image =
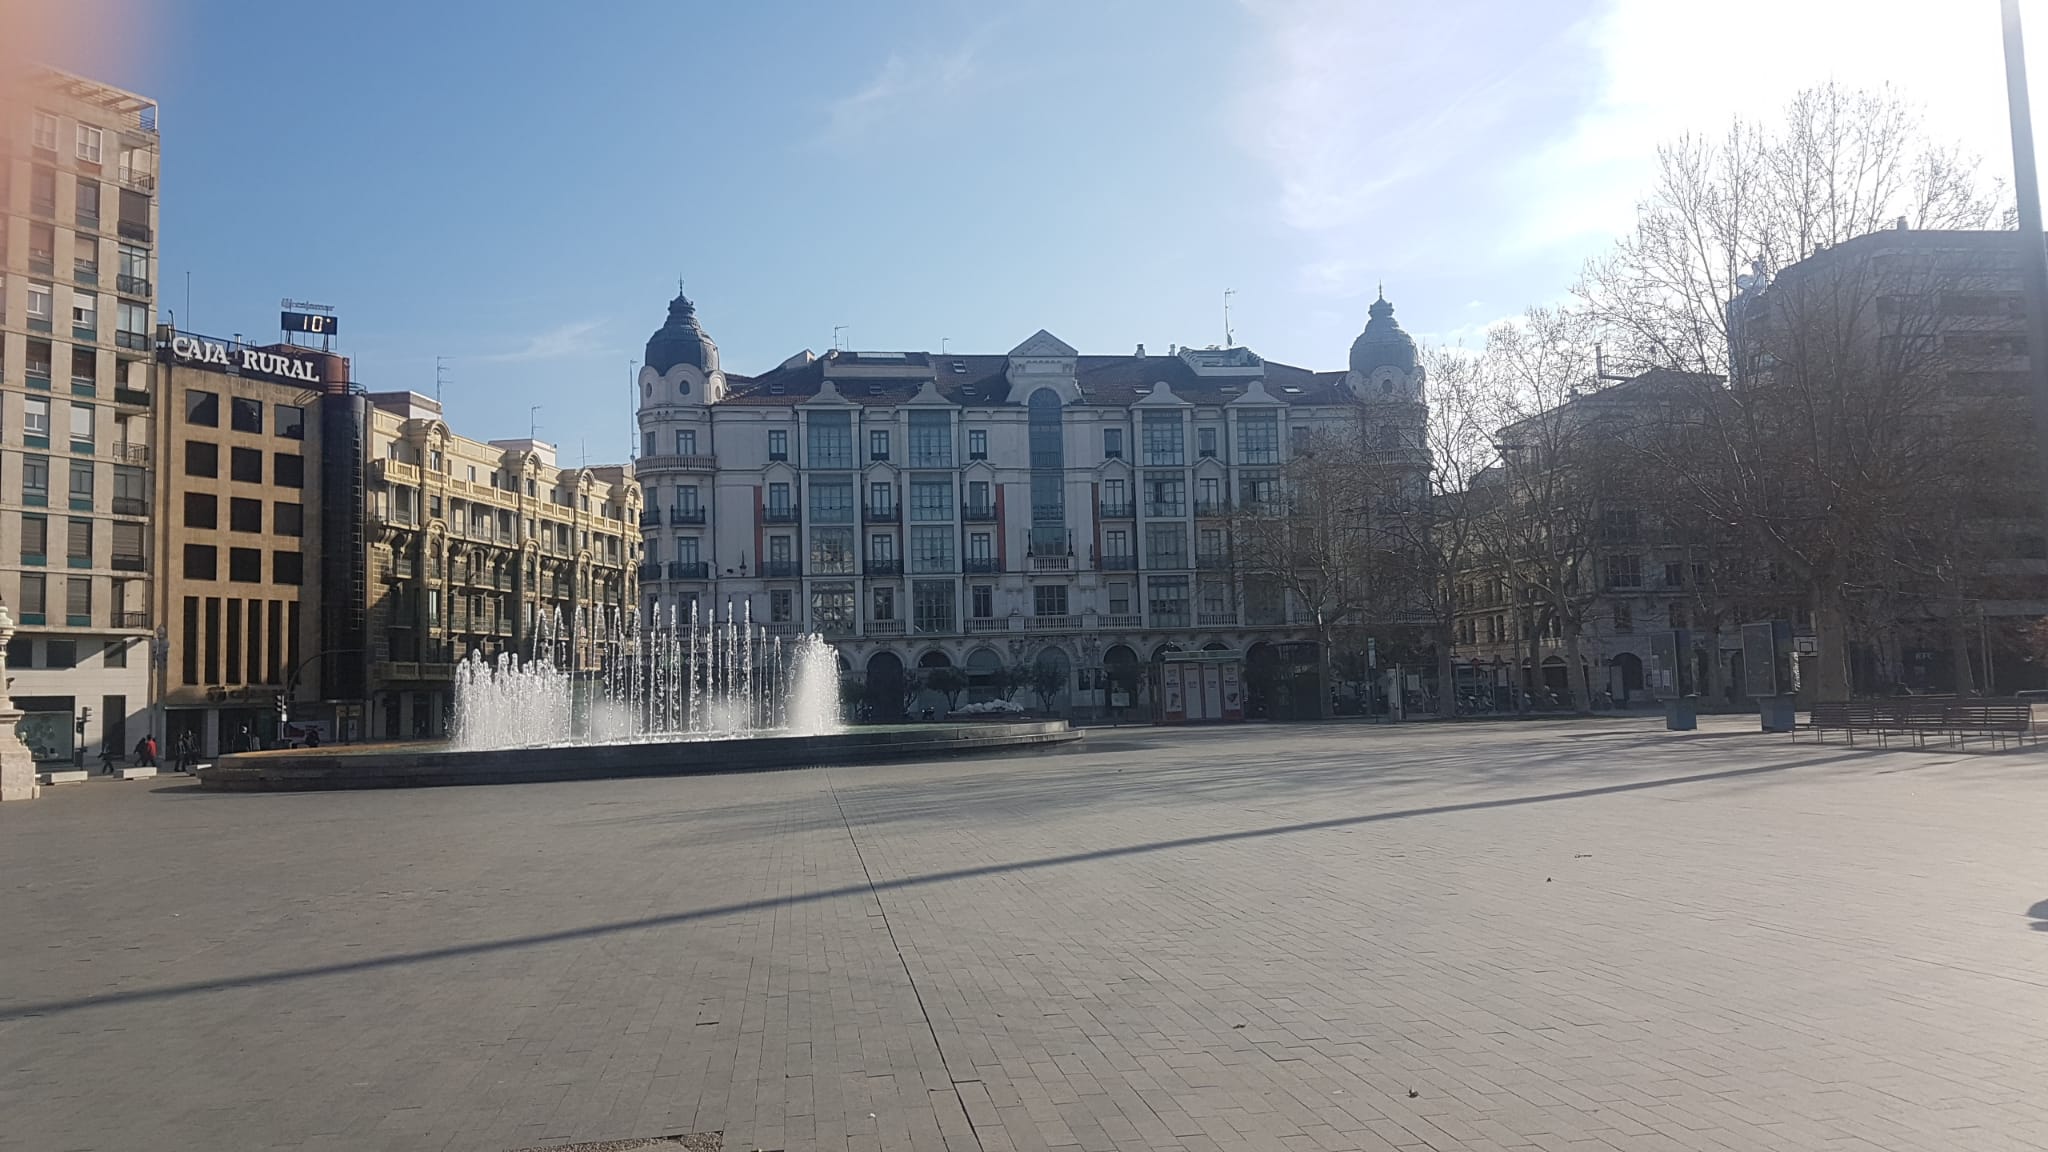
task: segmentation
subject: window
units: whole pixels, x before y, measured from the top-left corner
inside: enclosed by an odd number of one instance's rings
[[[1122,529],[1110,529],[1105,532],[1104,555],[1108,557],[1127,559],[1131,556],[1131,550],[1129,533]]]
[[[1633,615],[1632,606],[1626,603],[1615,603],[1613,611],[1614,630],[1618,633],[1629,633],[1633,631]]]
[[[1605,564],[1607,579],[1606,586],[1611,589],[1616,588],[1636,588],[1641,586],[1641,562],[1639,556],[1631,554],[1608,555]]]
[[[828,634],[841,634],[853,632],[855,624],[855,605],[854,592],[851,584],[818,585],[811,590],[811,630]]]
[[[993,514],[989,481],[969,481],[968,488],[968,507],[975,512],[985,514]]]
[[[1245,473],[1240,476],[1239,489],[1239,506],[1253,510],[1269,510],[1279,503],[1279,477],[1272,473]]]
[[[1184,446],[1182,422],[1179,413],[1148,413],[1143,414],[1141,428],[1143,440],[1144,463],[1148,465],[1184,465]]]
[[[869,514],[885,518],[892,516],[895,504],[893,486],[885,482],[870,483],[868,502]]]
[[[1197,515],[1216,515],[1222,511],[1221,480],[1214,477],[1203,477],[1198,482]]]
[[[895,562],[895,537],[888,533],[874,533],[869,538],[869,558],[871,563],[889,564]]]
[[[183,574],[186,579],[201,580],[213,580],[217,578],[217,549],[210,545],[187,544],[184,548]]]
[[[235,582],[257,583],[262,581],[262,554],[260,549],[235,547],[229,550],[229,580]]]
[[[32,165],[31,170],[30,198],[32,211],[45,215],[56,215],[56,173],[54,169],[40,165]]]
[[[31,129],[31,142],[33,147],[38,150],[54,152],[57,148],[58,118],[54,113],[37,110],[32,114]]]
[[[88,577],[70,577],[66,579],[67,623],[73,626],[90,626],[92,607],[92,578]]]
[[[23,403],[23,430],[25,436],[42,438],[37,441],[32,441],[32,446],[47,446],[49,432],[50,400],[42,397],[25,397]]]
[[[21,522],[21,551],[23,563],[38,564],[46,563],[48,548],[48,522],[45,516],[24,513]]]
[[[219,397],[217,393],[198,390],[186,390],[186,419],[188,424],[212,427],[218,427]]]
[[[98,284],[98,244],[94,238],[81,233],[74,236],[74,281],[83,284]]]
[[[895,588],[887,585],[875,586],[871,591],[871,620],[881,622],[896,620]]]
[[[952,519],[952,481],[950,477],[913,478],[909,485],[909,498],[910,520],[915,521],[946,521]]]
[[[187,492],[183,498],[183,525],[188,528],[213,529],[218,527],[217,508],[217,498],[211,494]]]
[[[788,563],[791,559],[791,537],[784,535],[778,535],[769,538],[769,559],[771,563]]]
[[[70,436],[74,451],[91,451],[94,438],[94,410],[92,406],[73,403],[70,407]]]
[[[121,292],[146,296],[150,290],[150,255],[149,250],[121,243],[117,249],[119,279],[117,284]]]
[[[298,454],[276,453],[273,457],[273,478],[276,485],[281,487],[302,488],[304,484],[304,458]]]
[[[971,595],[971,612],[975,619],[990,619],[993,615],[993,586],[984,584],[972,586]]]
[[[1205,528],[1200,531],[1198,538],[1198,555],[1206,559],[1221,559],[1225,550],[1223,530],[1213,528]]]
[[[950,581],[921,581],[914,581],[912,589],[914,630],[921,634],[942,634],[954,631],[954,613],[955,585]]]
[[[446,474],[446,470],[444,455],[440,449],[433,449],[428,452],[429,464],[429,470],[437,474]],[[260,421],[260,412],[258,417]],[[260,431],[260,427],[256,430]]]
[[[643,432],[643,454],[650,456],[659,454],[658,434],[652,430]]]
[[[86,519],[72,518],[67,525],[67,565],[73,567],[90,567],[92,560],[93,521]]]
[[[768,452],[770,461],[786,461],[788,457],[788,435],[786,430],[775,429],[768,432]]]
[[[1198,456],[1204,458],[1215,458],[1218,454],[1218,433],[1215,427],[1200,427],[1198,431]]]
[[[94,338],[97,332],[97,310],[96,297],[91,293],[73,289],[72,294],[72,322],[75,336],[82,338]]]
[[[46,456],[24,455],[22,459],[22,487],[24,503],[40,506],[48,504],[49,488],[49,460]]]
[[[41,331],[49,331],[54,321],[53,291],[50,285],[31,281],[27,285],[27,314],[31,327]]]
[[[254,533],[262,532],[262,518],[263,504],[260,500],[236,497],[230,499],[230,530],[235,532]],[[211,496],[205,498],[211,503]],[[188,494],[188,507],[191,498]]]
[[[302,584],[303,568],[303,559],[301,553],[294,551],[273,551],[272,556],[273,582],[277,584],[296,586]]]
[[[970,535],[968,541],[967,555],[970,560],[987,562],[993,560],[992,549],[992,534],[985,532],[977,532]]]
[[[954,566],[954,530],[944,526],[920,526],[909,529],[908,549],[912,572],[950,572]]]
[[[77,663],[77,641],[72,639],[53,639],[46,641],[46,656],[45,667],[53,669],[66,669],[75,667]]]
[[[812,414],[808,420],[808,450],[806,463],[809,467],[847,469],[853,468],[853,448],[850,412],[822,412]]]
[[[810,534],[810,571],[814,574],[852,574],[855,569],[853,528],[813,528]]]
[[[117,303],[117,321],[116,342],[119,347],[145,351],[149,346],[149,322],[148,309],[146,305],[123,300]]]
[[[263,453],[257,449],[238,447],[231,447],[230,478],[236,482],[261,483],[263,479]]]
[[[71,506],[74,510],[91,510],[94,487],[94,464],[89,461],[72,460],[69,469],[69,491]]]
[[[1068,614],[1068,587],[1062,584],[1035,586],[1033,590],[1034,615],[1039,617],[1056,616],[1064,616]]]
[[[690,456],[697,454],[697,435],[695,430],[691,429],[677,430],[675,434],[676,455]]]
[[[1153,627],[1187,626],[1188,622],[1188,583],[1186,577],[1152,577],[1148,583],[1149,598],[1148,609]]]
[[[75,186],[76,226],[81,230],[97,232],[100,228],[101,185],[95,180],[79,178]]]
[[[42,623],[47,610],[46,587],[46,577],[40,573],[24,573],[21,577],[21,609],[23,613],[23,623]]]
[[[280,437],[297,440],[304,440],[304,408],[299,406],[278,404],[274,406],[275,432]],[[469,481],[475,483],[475,467],[469,468]]]
[[[76,135],[75,154],[77,159],[93,164],[100,164],[102,160],[103,131],[99,128],[81,123],[76,126]],[[54,137],[54,123],[50,128]],[[45,114],[38,113],[39,118]],[[54,139],[50,146],[54,147]]]
[[[788,623],[793,621],[793,592],[787,589],[774,589],[769,592],[770,604],[770,619],[772,623]]]
[[[791,486],[783,481],[769,484],[768,501],[768,511],[772,514],[787,515],[791,510]]]
[[[968,431],[969,453],[970,460],[984,460],[988,459],[987,432],[983,429],[972,429]]]
[[[871,430],[869,440],[869,452],[871,461],[887,461],[890,457],[890,436],[888,430]]]
[[[1113,582],[1107,586],[1108,614],[1121,616],[1130,614],[1130,584],[1123,582]]]
[[[1184,481],[1176,474],[1148,474],[1144,480],[1146,507],[1145,514],[1149,517],[1181,517],[1186,515]]]
[[[127,652],[130,642],[126,640],[110,640],[105,642],[102,657],[103,667],[118,668],[127,667]]]
[[[1103,429],[1103,455],[1105,459],[1121,459],[1123,455],[1123,429],[1111,427]]]
[[[831,481],[814,479],[809,484],[809,511],[811,522],[818,523],[851,524],[854,519],[853,499],[854,487],[850,480]]]
[[[915,468],[952,467],[951,412],[945,411],[921,410],[909,412],[909,466]]]
[[[1187,567],[1185,525],[1177,523],[1156,523],[1146,525],[1146,563],[1149,568],[1174,569]]]
[[[218,445],[199,441],[187,441],[185,448],[185,474],[189,476],[211,478],[218,476]]]
[[[1666,562],[1663,567],[1663,585],[1668,588],[1674,588],[1681,587],[1683,583],[1683,567],[1681,563],[1675,562]]]
[[[1310,430],[1307,425],[1292,425],[1289,430],[1290,434],[1290,451],[1292,455],[1299,456],[1307,452],[1309,446]]]
[[[699,509],[700,489],[695,485],[681,485],[676,490],[677,510],[687,513],[694,513]]]
[[[231,426],[234,431],[260,434],[263,430],[263,406],[261,401],[242,397],[230,397]]]

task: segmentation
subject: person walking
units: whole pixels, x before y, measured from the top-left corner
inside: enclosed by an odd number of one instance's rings
[[[118,757],[110,742],[103,739],[102,748],[99,758],[102,766],[102,774],[113,774],[115,770],[115,764]]]
[[[188,731],[180,735],[175,746],[175,770],[180,773],[189,773],[195,758],[192,734]]]
[[[153,734],[146,734],[142,742],[143,766],[156,767],[159,748]]]

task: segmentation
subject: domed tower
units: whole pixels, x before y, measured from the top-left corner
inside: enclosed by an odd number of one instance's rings
[[[642,387],[642,406],[714,403],[723,396],[724,386],[717,347],[698,321],[693,303],[680,289],[669,306],[666,322],[648,339],[640,380]]]
[[[713,558],[712,533],[716,531],[712,510],[717,468],[712,406],[724,397],[726,386],[715,342],[703,331],[693,304],[679,288],[662,326],[649,338],[638,380],[640,391],[637,415],[641,438],[634,472],[643,489],[640,601],[652,610],[685,609],[689,600],[708,593]]]
[[[1360,401],[1421,403],[1424,372],[1419,364],[1415,342],[1394,320],[1393,307],[1382,295],[1370,306],[1368,323],[1351,346],[1347,386]]]

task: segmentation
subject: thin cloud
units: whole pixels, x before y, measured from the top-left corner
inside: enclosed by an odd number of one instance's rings
[[[957,95],[981,73],[983,51],[993,36],[993,22],[976,29],[958,44],[937,54],[912,58],[896,52],[890,53],[869,81],[851,93],[830,102],[826,108],[826,125],[814,143],[828,148],[848,148],[868,144],[894,121],[932,110],[936,98]]]
[[[562,359],[599,353],[605,350],[593,337],[603,324],[602,320],[583,320],[562,324],[529,336],[525,346],[509,352],[479,355],[471,358],[478,361],[496,363],[519,363]]]

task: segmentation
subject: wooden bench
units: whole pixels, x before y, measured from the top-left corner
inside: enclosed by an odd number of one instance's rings
[[[1994,738],[2001,747],[2008,738],[2021,743],[2034,736],[2031,705],[2023,701],[1920,696],[1861,701],[1816,703],[1811,709],[1807,726],[1822,740],[1829,729],[1842,731],[1852,745],[1858,733],[1874,735],[1885,745],[1892,735],[1912,736],[1917,746],[1924,746],[1929,736],[1942,737],[1966,747],[1969,737]]]

